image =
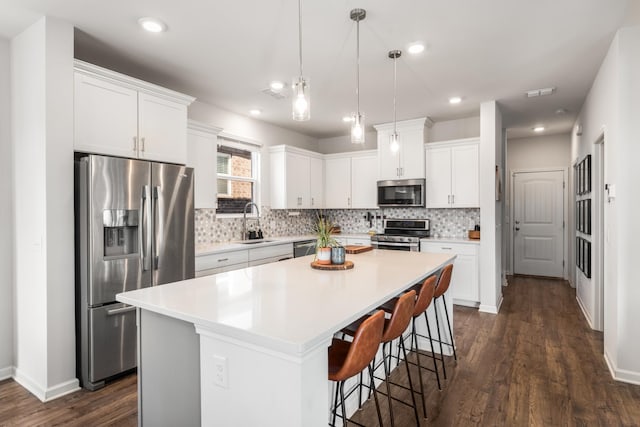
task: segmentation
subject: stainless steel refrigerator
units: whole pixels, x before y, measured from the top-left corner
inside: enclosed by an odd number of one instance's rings
[[[184,166],[94,155],[76,155],[75,168],[75,212],[77,372],[83,387],[94,390],[103,386],[105,380],[136,367],[136,316],[134,307],[116,302],[115,295],[121,292],[193,278],[195,269],[194,234],[193,170]]]

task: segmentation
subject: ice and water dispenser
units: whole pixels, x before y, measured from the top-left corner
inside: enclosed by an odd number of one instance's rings
[[[138,253],[139,239],[138,240],[139,226],[139,215],[137,210],[131,210],[117,209],[113,210],[103,210],[104,250],[104,258],[114,258],[125,257],[129,255]]]

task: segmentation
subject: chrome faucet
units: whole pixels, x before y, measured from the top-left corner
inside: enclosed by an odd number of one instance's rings
[[[255,206],[257,215],[256,222],[257,220],[259,231],[260,229],[260,219],[259,208],[257,204],[253,202],[249,202],[247,203],[246,203],[243,209],[243,232],[242,236],[244,240],[248,240],[249,238],[249,234],[247,231],[246,223],[247,221],[247,207]],[[261,235],[260,237],[257,238],[261,238]]]

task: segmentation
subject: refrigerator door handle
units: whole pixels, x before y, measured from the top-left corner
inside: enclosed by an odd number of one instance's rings
[[[149,232],[150,218],[151,211],[148,204],[150,202],[149,191],[149,185],[144,185],[142,189],[141,218],[142,218],[141,233],[140,232],[141,241],[142,271],[148,271],[150,267],[149,257],[151,241],[150,240],[151,236]]]
[[[136,310],[136,306],[128,306],[124,307],[115,309],[107,310],[106,314],[109,316],[120,314],[122,314]]]
[[[153,186],[153,198],[154,204],[152,209],[153,211],[153,234],[154,238],[153,245],[153,269],[157,271],[159,263],[158,248],[158,237],[159,231],[157,223],[158,211],[158,205],[159,192],[160,186]]]

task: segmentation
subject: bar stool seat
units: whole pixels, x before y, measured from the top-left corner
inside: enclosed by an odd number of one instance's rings
[[[367,367],[369,371],[370,380],[373,381],[373,372],[370,365],[374,358],[381,341],[384,325],[384,311],[380,310],[374,314],[364,319],[357,329],[352,342],[350,342],[334,338],[328,350],[328,379],[337,383],[332,415],[332,426],[335,426],[338,404],[338,394],[340,394],[341,415],[343,422],[343,426],[347,426],[347,420],[345,409],[344,381],[362,372]],[[374,389],[374,397],[380,425],[382,427],[382,420],[377,395]]]
[[[402,337],[403,332],[408,328],[413,314],[416,299],[416,295],[415,291],[411,290],[397,298],[391,314],[390,318],[385,319],[383,335],[381,339],[383,355],[382,363],[384,367],[385,377],[380,379],[384,380],[386,386],[387,396],[391,421],[391,427],[395,424],[392,405],[392,399],[409,406],[413,407],[416,420],[416,424],[419,425],[419,419],[412,381],[408,365],[406,367],[412,401],[411,405],[399,399],[395,398],[391,395],[390,384],[398,385],[390,381],[391,355],[391,350],[392,342],[398,338]],[[363,321],[360,319],[347,327],[341,331],[351,336],[354,329],[359,329],[358,325]],[[375,384],[373,380],[368,388],[375,390]],[[404,350],[404,342],[400,340],[399,346]],[[360,388],[363,388],[362,377],[360,383]],[[390,351],[385,350],[388,344]],[[374,359],[374,370],[377,368]],[[404,356],[406,360],[406,351]]]

